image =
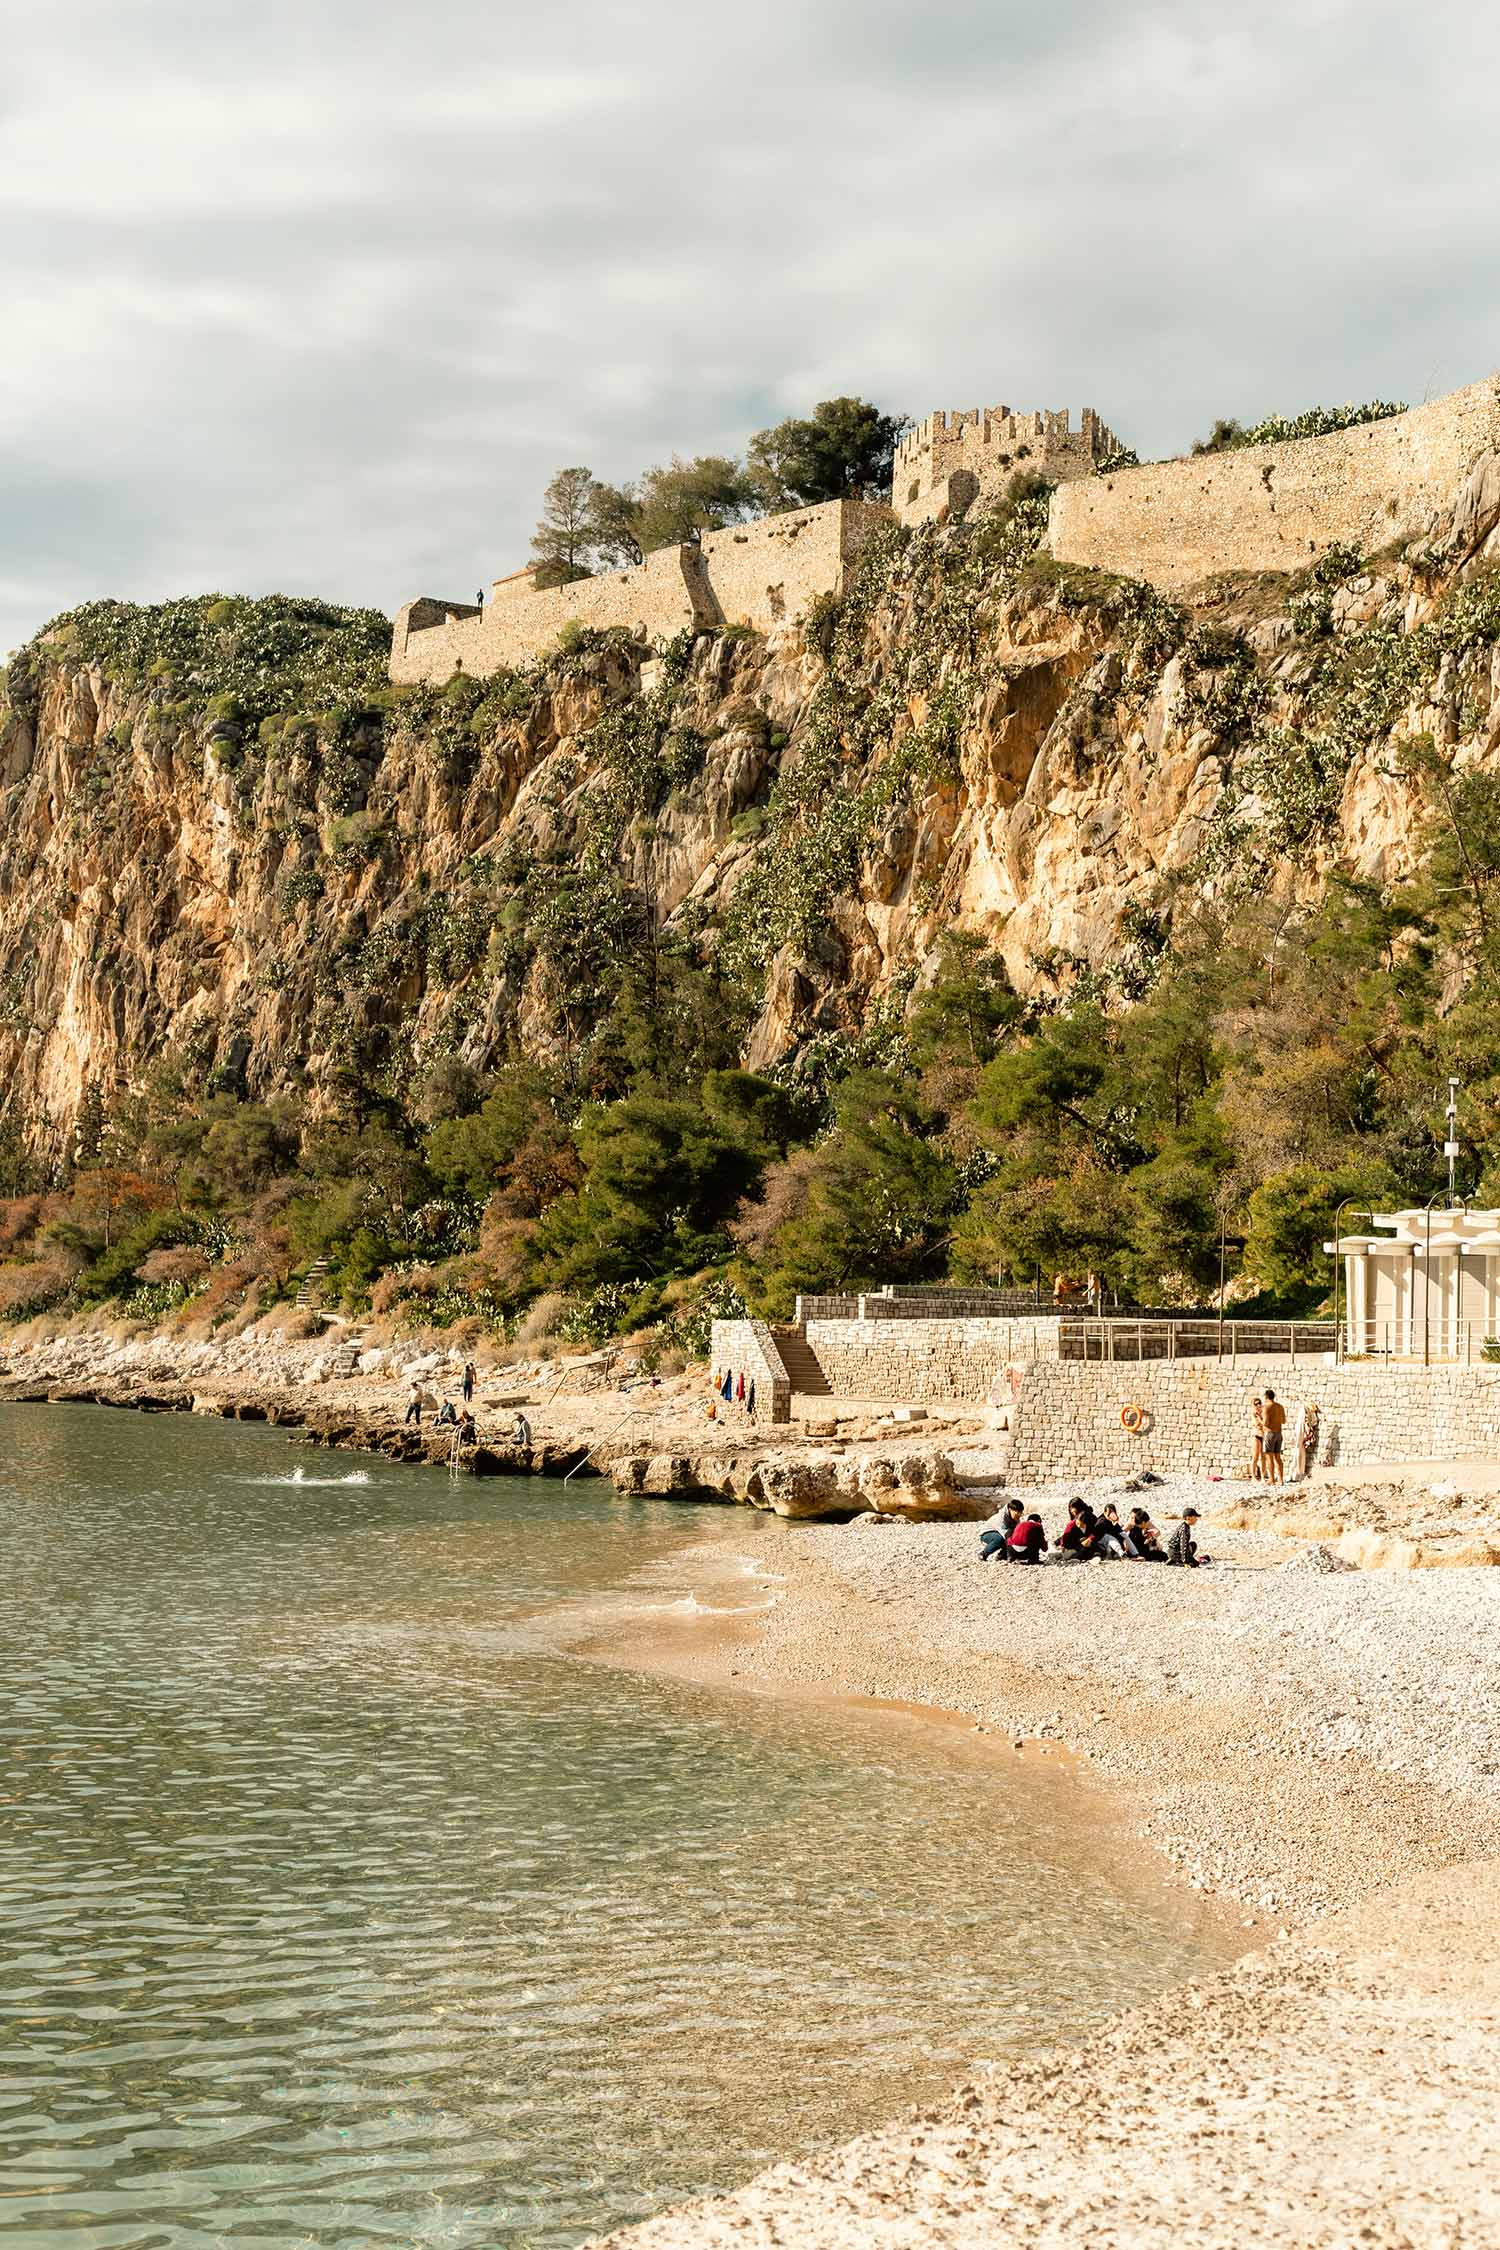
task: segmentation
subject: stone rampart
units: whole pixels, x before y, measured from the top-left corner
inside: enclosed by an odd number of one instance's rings
[[[893,473],[893,507],[902,524],[917,524],[942,512],[997,498],[1017,471],[1038,470],[1055,482],[1092,476],[1101,463],[1120,451],[1119,444],[1091,407],[1083,410],[1074,429],[1067,410],[1017,414],[1001,406],[931,414],[903,435],[896,448]]]
[[[691,548],[672,547],[650,554],[641,565],[553,588],[516,591],[517,580],[498,581],[499,593],[482,609],[424,598],[403,607],[395,621],[390,669],[392,682],[441,684],[459,672],[479,678],[533,661],[553,645],[570,621],[599,630],[622,628],[664,641],[684,630],[717,622],[713,608],[703,595]]]
[[[477,678],[533,661],[553,646],[568,623],[601,630],[622,629],[649,641],[666,642],[682,631],[741,625],[764,631],[804,615],[819,594],[842,592],[848,568],[874,530],[890,519],[888,509],[837,500],[704,536],[703,542],[659,549],[637,566],[538,591],[527,571],[496,581],[485,609],[423,597],[404,606],[395,621],[390,669],[392,682],[441,684],[460,671]]]
[[[1269,1385],[1288,1409],[1288,1447],[1297,1406],[1317,1401],[1321,1417],[1320,1460],[1352,1466],[1416,1458],[1484,1458],[1500,1451],[1500,1366],[1431,1368],[1289,1363],[1284,1356],[1257,1361],[1106,1364],[1035,1360],[1023,1370],[1012,1412],[1011,1477],[1017,1481],[1155,1470],[1234,1475],[1245,1472],[1252,1449],[1252,1397]],[[1144,1408],[1146,1422],[1137,1436],[1121,1427],[1120,1411],[1131,1404]]]
[[[933,1401],[988,1402],[1000,1384],[1008,1398],[1007,1370],[1033,1359],[1056,1355],[1059,1322],[1043,1316],[1035,1318],[903,1319],[809,1319],[805,1326],[806,1338],[836,1396],[918,1403]]]
[[[1296,571],[1336,544],[1372,554],[1400,539],[1422,536],[1453,502],[1478,459],[1500,451],[1500,380],[1492,378],[1402,414],[1321,437],[1155,464],[1062,483],[1051,501],[1049,540],[1054,558],[1146,580],[1164,589],[1179,589],[1224,572]]]

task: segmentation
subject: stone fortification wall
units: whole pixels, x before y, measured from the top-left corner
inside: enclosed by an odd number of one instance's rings
[[[964,507],[998,497],[1017,470],[1040,470],[1055,482],[1092,476],[1100,463],[1121,450],[1117,441],[1092,408],[1084,409],[1074,430],[1067,410],[1017,414],[1003,406],[932,414],[904,435],[896,447],[893,476],[893,507],[903,525],[927,520],[946,508]]]
[[[392,682],[441,684],[461,671],[475,678],[529,662],[554,645],[569,621],[602,630],[625,628],[653,639],[668,640],[680,631],[717,621],[702,590],[693,549],[673,547],[651,554],[640,566],[542,590],[525,590],[523,580],[499,581],[497,594],[481,612],[470,606],[423,599],[405,605],[395,620],[390,671]]]
[[[1415,1458],[1484,1458],[1500,1450],[1500,1367],[1411,1368],[1291,1364],[1281,1356],[1250,1362],[1102,1364],[1038,1360],[1025,1369],[1012,1412],[1011,1477],[1018,1481],[1151,1470],[1243,1474],[1252,1450],[1251,1398],[1269,1384],[1288,1409],[1288,1443],[1297,1406],[1315,1400],[1321,1409],[1321,1459],[1351,1466]],[[1120,1426],[1120,1411],[1129,1403],[1146,1409],[1146,1427],[1133,1437]]]
[[[743,1373],[747,1387],[753,1379],[756,1388],[755,1423],[785,1424],[790,1420],[791,1384],[768,1326],[761,1321],[746,1319],[712,1321],[709,1364],[722,1376],[726,1368],[736,1377]]]
[[[881,1399],[904,1403],[935,1401],[987,1402],[993,1394],[1010,1397],[1007,1370],[1037,1357],[1056,1356],[1058,1321],[1043,1316],[1038,1318],[904,1319],[809,1319],[804,1332],[835,1396]]]
[[[871,534],[890,519],[887,508],[842,500],[703,535],[700,551],[706,583],[720,622],[768,631],[776,624],[803,616],[819,595],[842,590],[847,568]]]
[[[660,643],[684,631],[742,624],[763,632],[804,615],[819,594],[842,592],[848,566],[889,511],[860,503],[837,501],[704,536],[703,542],[657,550],[637,566],[538,591],[525,571],[497,581],[485,610],[425,597],[406,605],[396,617],[389,676],[399,684],[442,683],[460,671],[477,678],[533,661],[554,645],[569,622],[600,630],[622,629]]]
[[[1051,502],[1049,539],[1055,558],[1143,579],[1165,589],[1181,588],[1223,572],[1296,571],[1336,544],[1374,553],[1396,540],[1421,535],[1453,500],[1480,457],[1500,450],[1500,380],[1493,378],[1403,414],[1322,437],[1156,464],[1060,485]]]

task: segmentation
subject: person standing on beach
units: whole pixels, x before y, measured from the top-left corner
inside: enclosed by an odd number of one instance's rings
[[[423,1396],[419,1384],[414,1380],[409,1389],[404,1420],[407,1425],[415,1424],[420,1430],[421,1422]]]
[[[464,1405],[468,1406],[472,1402],[476,1381],[476,1370],[472,1362],[466,1362],[462,1371],[462,1397]]]
[[[1320,1410],[1316,1401],[1305,1403],[1299,1413],[1296,1434],[1295,1449],[1297,1460],[1297,1477],[1299,1481],[1305,1480],[1316,1463],[1320,1434]]]
[[[1263,1410],[1264,1437],[1263,1454],[1263,1475],[1265,1480],[1278,1484],[1284,1481],[1283,1447],[1286,1410],[1268,1387],[1264,1395]]]
[[[1250,1475],[1257,1482],[1264,1476],[1264,1442],[1265,1436],[1264,1403],[1260,1394],[1255,1394],[1252,1407],[1253,1419],[1253,1448]]]

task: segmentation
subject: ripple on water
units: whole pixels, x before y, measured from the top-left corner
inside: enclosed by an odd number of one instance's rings
[[[557,2246],[863,2126],[945,2086],[970,2061],[1069,2034],[1197,1964],[1199,1940],[1080,1856],[1076,1800],[959,1760],[941,1770],[895,1755],[876,1723],[813,1716],[576,1663],[547,1640],[548,1609],[616,1588],[650,1565],[644,1603],[700,1601],[670,1573],[685,1521],[670,1505],[392,1468],[295,1477],[271,1432],[70,1409],[0,1409],[7,1595],[0,1663],[0,1909],[9,1942],[0,1994],[0,2193],[10,2240],[73,2250],[367,2244]],[[752,1526],[765,1551],[741,1557],[746,1603],[774,1599],[779,1525]]]

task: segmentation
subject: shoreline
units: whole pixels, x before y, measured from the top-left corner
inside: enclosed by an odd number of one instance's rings
[[[1183,1881],[1185,1905],[1237,1918],[1244,1953],[1234,1966],[1109,2022],[1083,2045],[989,2073],[910,2119],[603,2239],[609,2250],[714,2250],[729,2243],[787,2250],[987,2250],[995,2242],[1165,2250],[1183,2237],[1213,2250],[1451,2250],[1500,2218],[1500,2178],[1484,2123],[1500,2100],[1500,1582],[1493,1570],[1358,1571],[1270,1529],[1242,1530],[1245,1494],[1210,1480],[1172,1478],[1149,1495],[1163,1517],[1195,1499],[1217,1567],[1195,1573],[1105,1565],[1025,1571],[978,1563],[976,1524],[865,1515],[843,1523],[785,1522],[720,1506],[701,1518],[677,1553],[718,1593],[736,1549],[776,1592],[763,1604],[695,1602],[580,1629],[575,1651],[593,1661],[854,1712],[945,1734],[956,1752],[1032,1762],[1060,1780],[1065,1760],[1119,1830],[1122,1851],[1148,1846],[1157,1882]],[[239,1372],[196,1408],[299,1426],[311,1407],[349,1445],[344,1385],[275,1385]],[[1118,1479],[1027,1489],[1052,1524],[1068,1491],[1102,1492]],[[40,1393],[85,1402],[111,1385],[62,1379]],[[362,1427],[401,1427],[361,1382]],[[111,1402],[151,1407],[149,1366]],[[549,1442],[582,1442],[575,1396]]]
[[[852,2142],[598,2240],[595,2250],[991,2250],[994,2242],[1164,2250],[1182,2240],[1221,2250],[1445,2250],[1500,2222],[1500,2174],[1485,2125],[1500,2098],[1500,1714],[1500,1582],[1490,1570],[1368,1573],[1327,1568],[1325,1551],[1224,1525],[1211,1534],[1224,1563],[1195,1574],[1110,1567],[1026,1572],[977,1563],[972,1525],[798,1525],[775,1539],[776,1603],[727,1618],[688,1614],[595,1635],[590,1657],[762,1694],[920,1710],[924,1726],[987,1727],[1000,1755],[1067,1758],[1154,1852],[1159,1873],[1231,1905],[1247,1948],[1233,1966],[1109,2022],[1083,2045],[979,2075],[948,2099]],[[744,1523],[690,1544],[711,1589]],[[1166,1716],[1123,1735],[1109,1718],[1121,1705]]]

